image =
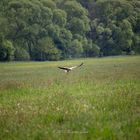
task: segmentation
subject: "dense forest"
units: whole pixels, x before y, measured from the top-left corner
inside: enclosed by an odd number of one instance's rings
[[[74,58],[81,57],[88,57],[117,55],[128,54],[140,54],[140,0],[0,0],[0,61],[23,60],[34,60],[38,61],[51,60],[57,60]]]

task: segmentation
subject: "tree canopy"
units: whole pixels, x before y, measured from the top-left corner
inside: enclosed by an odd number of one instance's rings
[[[39,61],[52,60],[56,60],[79,57],[84,57],[107,56],[111,55],[132,54],[136,54],[140,53],[140,1],[138,0],[71,0],[1,0],[0,3],[0,61],[21,60],[35,60]]]

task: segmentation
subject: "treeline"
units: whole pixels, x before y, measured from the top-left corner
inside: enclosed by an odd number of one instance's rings
[[[50,60],[57,60],[78,57],[83,57],[106,56],[112,55],[131,54],[136,54],[140,53],[140,0],[0,0],[0,61],[21,60],[35,60],[39,61]]]

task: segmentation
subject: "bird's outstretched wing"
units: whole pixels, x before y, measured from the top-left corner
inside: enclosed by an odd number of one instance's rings
[[[79,67],[83,65],[83,61],[81,64],[76,66],[70,67],[70,69],[78,68]]]
[[[58,67],[59,69],[68,70],[70,69],[66,67]]]
[[[83,65],[83,62],[78,66],[79,67]]]
[[[67,72],[68,72],[74,69],[83,65],[83,63],[81,63],[81,64],[76,66],[70,67],[58,67],[58,68],[63,70]]]

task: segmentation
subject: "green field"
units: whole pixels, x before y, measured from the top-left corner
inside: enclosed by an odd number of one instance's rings
[[[119,57],[113,57],[89,59],[81,59],[65,61],[51,62],[22,62],[0,63],[0,140],[91,140],[138,140],[140,137],[140,56],[130,56]],[[71,66],[79,64],[79,63],[84,62],[84,66],[77,69],[68,74],[64,73],[56,67],[61,66]]]

